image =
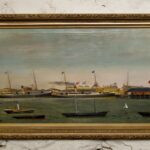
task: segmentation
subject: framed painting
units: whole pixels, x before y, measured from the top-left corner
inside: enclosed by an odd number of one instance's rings
[[[21,14],[15,15],[0,15],[0,139],[150,139],[150,73],[149,69],[150,63],[150,15],[148,14],[44,14]]]

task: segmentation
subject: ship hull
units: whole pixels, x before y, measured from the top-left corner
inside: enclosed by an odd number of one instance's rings
[[[23,115],[19,116],[13,116],[13,118],[18,119],[45,119],[45,115]]]
[[[25,98],[38,97],[50,97],[51,95],[51,94],[49,91],[48,93],[44,93],[40,94],[42,93],[38,94],[18,94],[4,95],[0,95],[0,98]]]
[[[94,95],[90,94],[92,95],[88,94],[82,94],[84,95],[80,94],[81,95],[76,94],[78,95],[51,95],[51,97],[62,98],[75,98],[73,97],[78,98],[91,98],[104,97],[118,97],[114,94],[100,94]]]
[[[8,114],[15,114],[28,113],[33,113],[35,111],[31,109],[24,110],[20,110],[8,109],[3,110]]]
[[[64,115],[66,117],[105,117],[106,116],[108,112],[106,111],[101,112],[89,113],[65,113],[61,114]]]

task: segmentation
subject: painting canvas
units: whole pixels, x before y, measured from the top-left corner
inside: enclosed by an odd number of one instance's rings
[[[150,113],[149,109],[150,103],[150,73],[149,69],[150,61],[150,46],[149,42],[150,36],[150,30],[145,28],[141,29],[126,28],[98,29],[89,29],[0,29],[0,119],[1,123],[150,123]]]

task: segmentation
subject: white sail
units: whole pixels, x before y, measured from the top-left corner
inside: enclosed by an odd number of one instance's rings
[[[124,108],[123,106],[124,109],[128,109],[128,106],[125,102]]]
[[[20,106],[21,105],[17,104],[17,109],[20,110]]]

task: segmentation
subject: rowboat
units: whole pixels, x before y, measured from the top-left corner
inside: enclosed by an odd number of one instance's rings
[[[8,114],[15,114],[28,113],[33,113],[34,111],[34,109],[26,109],[20,108],[20,105],[18,104],[16,104],[16,108],[10,109],[4,109],[4,111]]]

